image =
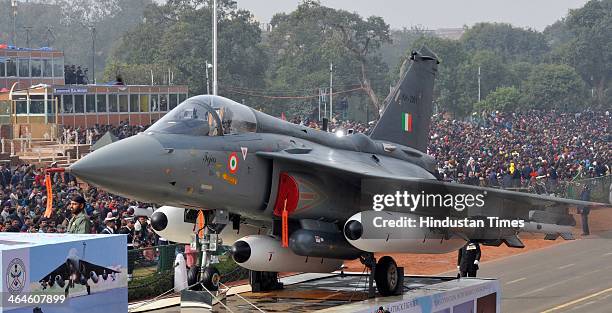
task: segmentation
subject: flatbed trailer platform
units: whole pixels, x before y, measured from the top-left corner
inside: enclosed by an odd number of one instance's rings
[[[360,273],[336,273],[332,274],[299,274],[281,278],[285,288],[280,290],[252,293],[248,284],[229,288],[222,304],[218,303],[213,306],[212,312],[319,312],[323,313],[350,312],[374,313],[380,306],[392,313],[473,313],[500,313],[501,294],[498,281],[494,279],[420,276],[404,276],[404,291],[401,295],[385,297],[378,296],[368,299],[368,275]],[[146,305],[130,304],[130,312],[179,313],[204,312],[200,309],[180,308],[180,297],[159,300]]]

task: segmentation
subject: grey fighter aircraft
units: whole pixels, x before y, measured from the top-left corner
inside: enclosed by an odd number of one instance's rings
[[[70,249],[65,262],[39,280],[44,291],[47,287],[53,287],[55,283],[61,288],[65,288],[65,294],[68,298],[69,289],[75,287],[75,283],[77,283],[85,286],[88,295],[92,293],[88,281],[90,278],[93,283],[98,283],[100,278],[107,280],[109,276],[115,281],[115,275],[120,272],[114,269],[98,265],[85,261],[80,257],[79,257],[75,248]]]
[[[572,239],[571,229],[576,224],[568,208],[592,203],[510,191],[444,182],[436,178],[435,159],[426,153],[432,110],[433,85],[439,61],[436,55],[425,47],[419,52],[413,52],[399,81],[385,101],[385,110],[369,136],[358,133],[340,137],[335,134],[289,123],[223,97],[206,95],[187,99],[142,133],[102,147],[73,164],[68,170],[80,179],[114,193],[137,200],[168,205],[152,215],[152,227],[169,240],[190,241],[195,231],[203,230],[207,252],[215,250],[218,243],[232,244],[233,260],[247,269],[263,272],[330,272],[339,269],[343,261],[358,258],[370,269],[380,295],[390,295],[402,290],[398,279],[402,272],[391,257],[385,256],[376,261],[373,253],[445,253],[458,250],[468,241],[478,241],[484,244],[523,247],[518,234],[523,231],[544,233],[548,239]],[[389,225],[424,218],[453,221],[524,220],[521,224],[498,224],[479,228],[453,223],[398,228]],[[210,288],[214,288],[219,276],[211,262],[205,260],[201,279]],[[196,226],[199,209],[205,215],[203,227]],[[384,204],[383,210],[374,205]]]

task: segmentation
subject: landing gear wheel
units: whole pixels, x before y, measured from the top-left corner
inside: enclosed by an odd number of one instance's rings
[[[87,294],[90,295],[91,293],[91,288],[88,284],[86,287]]]
[[[209,290],[210,291],[214,291],[218,290],[219,286],[220,278],[221,278],[219,270],[216,267],[212,266],[208,266],[205,270],[203,274],[202,281],[201,281],[205,288]]]
[[[395,262],[390,256],[383,256],[377,263],[375,269],[375,276],[376,286],[379,293],[383,296],[388,296],[392,295],[397,294],[398,289],[401,288],[399,281],[397,264]]]
[[[191,286],[197,283],[198,281],[199,269],[197,266],[193,266],[189,268],[188,269],[187,275],[188,285]]]

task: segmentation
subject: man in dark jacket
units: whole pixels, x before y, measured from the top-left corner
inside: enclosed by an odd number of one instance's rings
[[[474,242],[470,242],[458,251],[458,256],[457,267],[460,272],[461,277],[476,277],[477,270],[479,269],[478,265],[481,257],[481,250],[479,244]]]
[[[120,229],[119,234],[123,234],[127,235],[127,239],[128,261],[128,281],[132,281],[133,275],[134,265],[136,258],[135,254],[130,250],[134,250],[134,237],[135,233],[134,226],[134,220],[133,216],[125,217],[126,225]]]
[[[0,183],[4,189],[5,188],[8,187],[11,181],[11,174],[10,170],[5,164],[1,164],[0,167]]]
[[[581,234],[584,236],[590,235],[590,232],[588,222],[588,216],[590,212],[590,208],[586,206],[580,209],[583,233]],[[585,185],[581,193],[580,197],[582,201],[590,201],[590,189],[587,183]]]

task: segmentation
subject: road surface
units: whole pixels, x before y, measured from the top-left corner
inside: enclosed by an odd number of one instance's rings
[[[489,262],[481,265],[477,276],[499,278],[502,291],[502,312],[506,313],[551,312],[596,312],[607,313],[612,312],[612,233],[608,233],[601,236],[572,241],[527,253]]]

